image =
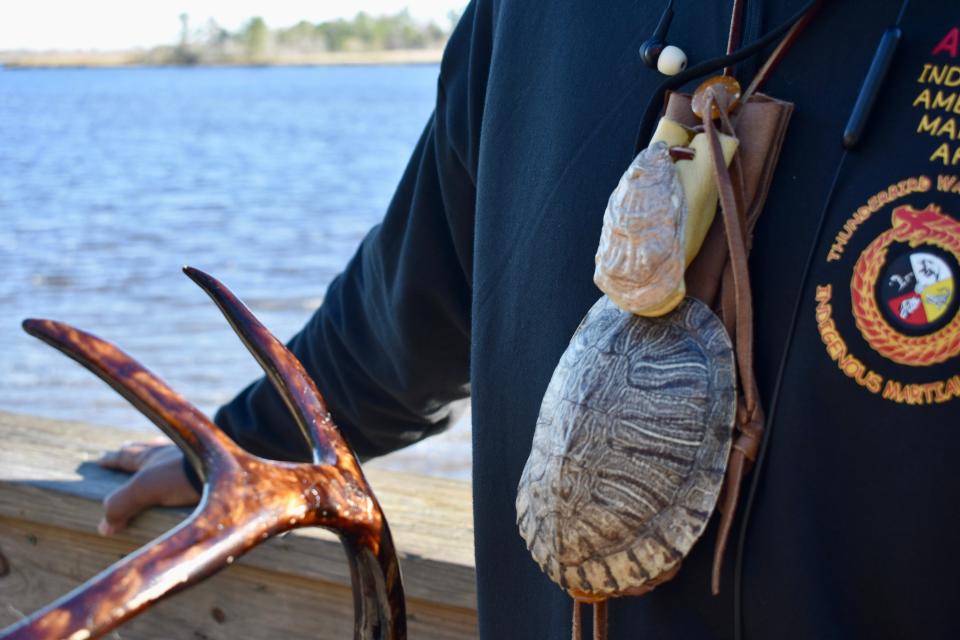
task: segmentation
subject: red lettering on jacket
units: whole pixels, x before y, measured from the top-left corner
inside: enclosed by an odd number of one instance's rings
[[[938,53],[945,52],[955,59],[958,55],[958,48],[960,48],[960,28],[954,26],[932,51],[932,55],[937,55]]]

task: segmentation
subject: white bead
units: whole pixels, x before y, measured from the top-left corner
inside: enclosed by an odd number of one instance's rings
[[[657,63],[657,68],[663,75],[673,76],[683,71],[687,65],[687,57],[683,50],[676,46],[668,45],[663,49],[658,58]]]

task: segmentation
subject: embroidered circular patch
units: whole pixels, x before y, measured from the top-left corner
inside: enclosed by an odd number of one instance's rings
[[[956,270],[956,260],[930,247],[915,251],[907,245],[892,245],[888,252],[887,261],[881,272],[879,280],[875,284],[879,306],[889,323],[907,335],[925,335],[937,330],[946,324],[955,306],[954,281]],[[900,255],[891,256],[895,252]]]
[[[897,363],[918,366],[940,363],[960,353],[960,298],[956,290],[955,280],[960,270],[960,225],[933,204],[920,211],[908,205],[896,208],[892,215],[892,227],[873,240],[858,258],[851,282],[851,302],[856,324],[864,338],[878,353]]]

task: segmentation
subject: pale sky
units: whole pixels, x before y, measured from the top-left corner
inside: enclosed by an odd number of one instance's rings
[[[341,17],[351,18],[360,10],[375,15],[396,13],[406,6],[416,18],[435,21],[443,26],[447,25],[446,17],[449,10],[462,10],[467,0],[314,0],[310,2],[302,0],[5,0],[0,3],[0,50],[88,49],[113,50],[175,43],[179,33],[179,14],[188,13],[193,26],[200,26],[211,16],[225,28],[234,30],[250,17],[260,15],[271,27],[289,26],[303,19],[315,22]]]

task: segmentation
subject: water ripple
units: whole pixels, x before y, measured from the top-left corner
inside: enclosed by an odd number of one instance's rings
[[[0,409],[113,425],[145,431],[155,428],[95,377],[19,330],[22,317],[61,319],[117,343],[209,413],[260,373],[258,368],[204,294],[178,272],[184,263],[208,270],[233,288],[281,339],[290,338],[319,304],[329,282],[349,259],[366,230],[379,220],[432,106],[437,70],[436,66],[335,68],[43,70],[0,73],[0,350]],[[443,474],[465,477],[468,466],[468,424],[432,446],[434,451],[458,461]],[[395,465],[418,468],[431,449],[397,456]]]

